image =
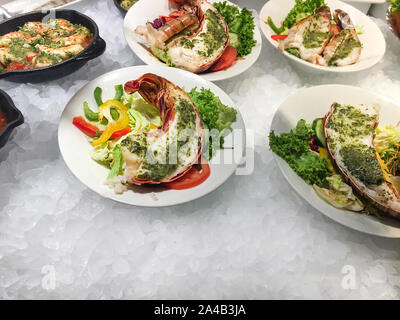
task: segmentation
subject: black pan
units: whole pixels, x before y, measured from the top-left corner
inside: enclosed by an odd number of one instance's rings
[[[123,16],[125,16],[127,12],[127,10],[122,7],[121,4],[122,0],[113,0],[113,1],[115,5],[120,11]]]
[[[99,36],[99,32],[97,24],[92,19],[85,15],[74,10],[63,10],[54,10],[55,14],[53,17],[58,18],[63,18],[75,24],[80,24],[88,28],[94,37],[92,43],[77,55],[57,64],[48,67],[30,70],[23,70],[11,71],[0,73],[0,79],[5,79],[15,82],[43,82],[58,79],[74,72],[83,66],[86,62],[99,56],[104,53],[106,46],[105,41]],[[17,16],[0,23],[0,36],[16,30],[25,23],[31,21],[42,21],[49,13],[37,12],[32,12]]]
[[[0,131],[0,148],[4,146],[8,140],[13,129],[24,123],[24,118],[21,112],[17,109],[9,95],[7,93],[0,89],[0,108],[1,112],[5,114],[8,123],[4,129]]]
[[[121,8],[120,2],[121,4],[122,0],[113,0],[113,1],[115,5],[120,11],[123,16],[125,16],[127,12],[127,10],[125,10],[122,6]]]

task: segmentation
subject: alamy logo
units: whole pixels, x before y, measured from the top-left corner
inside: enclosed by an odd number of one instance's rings
[[[355,290],[356,288],[356,270],[354,266],[348,265],[346,265],[342,268],[341,273],[344,275],[342,279],[341,285],[344,290]]]
[[[42,267],[41,273],[44,274],[44,275],[42,279],[42,288],[48,291],[53,290],[56,288],[56,274],[54,266],[50,265],[46,265]]]

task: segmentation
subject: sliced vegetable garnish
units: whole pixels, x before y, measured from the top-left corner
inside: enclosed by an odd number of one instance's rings
[[[78,116],[73,119],[73,124],[80,130],[87,135],[93,137],[100,135],[99,128],[94,125],[88,122],[81,116]]]
[[[78,116],[73,119],[73,124],[84,133],[89,136],[92,137],[100,136],[103,132],[96,126],[88,122],[81,116]],[[124,129],[117,131],[112,134],[110,138],[112,139],[119,138],[131,132],[131,129],[128,127],[124,128]]]
[[[96,87],[94,91],[94,98],[98,106],[101,106],[103,104],[102,97],[102,89],[100,87]]]
[[[84,113],[85,116],[88,120],[93,121],[98,121],[99,115],[98,113],[91,110],[87,102],[86,101],[83,103]]]
[[[273,35],[270,37],[274,40],[283,40],[287,38],[287,35],[283,35],[277,34],[278,35]]]
[[[111,179],[119,175],[122,167],[123,159],[122,153],[120,145],[116,145],[113,151],[113,161],[111,166],[111,170],[108,176],[108,179]]]
[[[114,100],[122,101],[121,100],[121,99],[123,95],[124,91],[123,89],[123,85],[119,84],[121,85],[116,85],[115,88],[115,95]]]
[[[184,176],[174,181],[167,183],[161,184],[165,187],[169,189],[182,190],[192,188],[199,185],[205,181],[210,175],[210,168],[208,163],[205,163],[205,160],[202,160],[202,163],[198,165],[194,165]]]
[[[101,135],[99,139],[94,140],[92,143],[93,146],[97,146],[105,142],[111,138],[112,134],[118,131],[125,129],[129,126],[129,118],[126,106],[120,102],[116,100],[109,100],[103,104],[99,108],[99,120],[102,120],[102,117],[105,117],[108,121],[107,127]],[[111,108],[118,112],[119,118],[116,120],[112,117],[111,112]]]

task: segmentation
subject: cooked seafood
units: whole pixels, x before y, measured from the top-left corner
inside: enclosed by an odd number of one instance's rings
[[[287,37],[279,43],[279,47],[280,51],[298,49],[298,56],[302,59],[318,65],[325,65],[325,61],[321,55],[329,41],[331,35],[330,31],[331,27],[331,15],[329,7],[325,6],[318,9],[316,13],[302,20],[294,25],[289,29]]]
[[[370,201],[379,209],[387,213],[396,218],[400,218],[400,196],[390,181],[390,177],[383,169],[374,146],[375,130],[378,124],[379,112],[379,106],[353,105],[342,105],[334,103],[324,119],[324,128],[328,149],[331,155],[340,171],[349,182],[362,196]]]
[[[341,29],[341,31],[333,37],[326,47],[323,53],[324,58],[328,66],[341,66],[350,65],[356,63],[359,59],[361,54],[361,50],[362,46],[355,29],[348,14],[343,11],[339,9],[335,11],[334,17],[337,24]]]
[[[344,66],[356,63],[359,59],[361,54],[362,46],[354,26],[348,14],[342,10],[338,9],[334,11],[334,17],[335,23],[332,23],[332,15],[328,6],[323,6],[316,10],[316,13],[307,17],[293,25],[288,31],[288,36],[281,35],[273,36],[274,39],[279,40],[279,44],[278,48],[282,51],[286,51],[302,59],[317,65],[326,66]]]
[[[149,103],[159,108],[162,122],[161,128],[147,132],[135,133],[125,136],[120,143],[123,157],[126,163],[125,176],[128,182],[139,184],[157,184],[175,180],[184,175],[198,159],[201,154],[204,136],[203,125],[196,106],[182,89],[165,79],[153,74],[146,74],[137,80],[127,82],[124,87],[125,91],[130,94],[137,92]]]
[[[217,10],[212,4],[205,0],[189,0],[178,9],[173,15],[173,19],[164,23],[160,26],[149,22],[144,26],[140,26],[136,28],[135,32],[145,38],[153,54],[168,64],[177,67],[193,72],[198,73],[206,70],[215,62],[220,58],[228,44],[229,38],[228,26]],[[175,1],[177,3],[181,5],[182,1]]]
[[[49,20],[47,23],[37,22],[27,22],[17,31],[8,33],[0,37],[0,71],[23,70],[46,67],[63,61],[78,54],[86,48],[91,42],[93,37],[90,31],[84,26],[74,24],[64,19]]]

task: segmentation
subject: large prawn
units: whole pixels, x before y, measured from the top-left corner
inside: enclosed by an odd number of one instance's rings
[[[136,80],[127,82],[124,87],[125,92],[132,94],[137,92],[149,103],[159,108],[163,125],[156,130],[129,135],[120,142],[122,153],[126,164],[125,175],[128,182],[136,184],[156,184],[173,181],[184,175],[197,161],[201,155],[204,137],[203,125],[197,108],[190,98],[182,89],[166,79],[153,74],[148,73]]]
[[[144,37],[152,52],[160,58],[160,49],[164,60],[168,60],[169,64],[192,72],[199,73],[205,71],[220,58],[227,46],[229,41],[229,33],[227,24],[214,6],[206,0],[189,0],[185,1],[175,0],[173,1],[181,6],[172,20],[157,28],[150,21],[144,26],[138,26],[134,32]]]

